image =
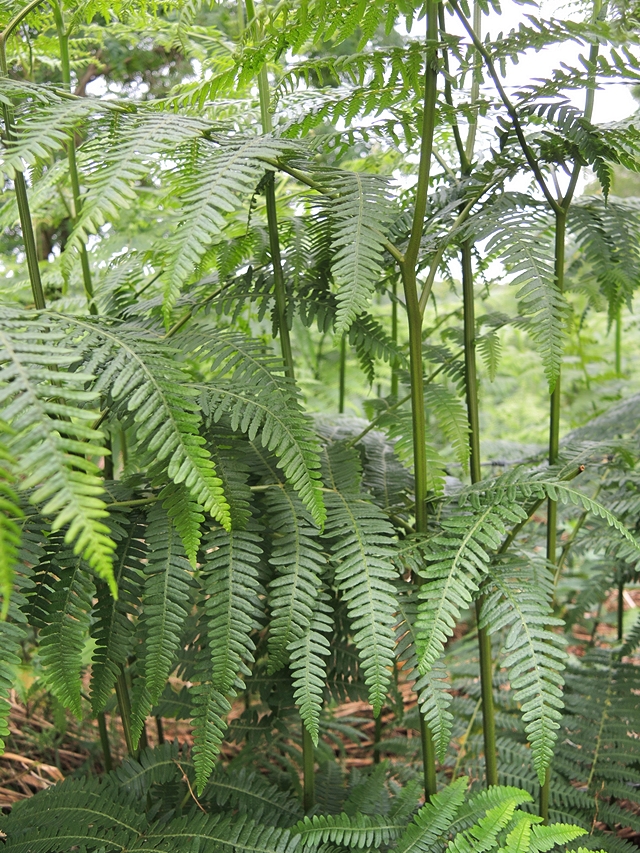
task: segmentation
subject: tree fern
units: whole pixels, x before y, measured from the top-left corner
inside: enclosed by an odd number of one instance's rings
[[[65,529],[65,538],[98,574],[109,582],[113,593],[117,595],[112,572],[112,556],[114,545],[103,520],[106,516],[105,504],[100,498],[102,487],[98,468],[89,456],[99,457],[108,452],[102,445],[102,434],[91,426],[99,414],[85,405],[97,402],[96,393],[85,390],[85,384],[93,379],[91,374],[67,369],[78,359],[78,352],[69,342],[69,325],[65,320],[50,322],[6,309],[0,322],[0,362],[2,366],[2,386],[0,390],[0,410],[14,432],[7,442],[7,448],[16,460],[16,472],[21,489],[30,490],[29,500],[40,507],[44,515],[52,517],[52,530]]]
[[[277,573],[269,585],[269,603],[271,614],[269,629],[269,667],[271,672],[275,672],[286,663],[289,645],[308,633],[325,563],[311,518],[307,514],[296,496],[285,488],[274,487],[266,492],[265,499],[269,522],[274,538],[269,560]]]
[[[563,679],[561,673],[565,665],[566,657],[564,637],[551,629],[563,625],[562,620],[553,617],[550,612],[551,589],[540,582],[540,575],[517,560],[495,564],[490,571],[490,580],[482,589],[486,591],[482,609],[480,627],[488,627],[491,632],[507,631],[503,649],[505,656],[503,664],[508,670],[511,688],[514,692],[514,700],[519,703],[532,749],[533,763],[542,785],[552,757],[563,706],[562,697]]]

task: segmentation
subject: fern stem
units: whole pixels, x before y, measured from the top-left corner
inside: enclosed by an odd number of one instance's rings
[[[615,323],[615,371],[618,378],[622,378],[622,305],[619,305],[617,309]]]
[[[124,671],[122,667],[116,679],[115,688],[127,751],[130,756],[136,756],[137,752],[134,746],[133,736],[131,726],[131,708],[129,696],[129,691]]]
[[[313,807],[315,803],[315,777],[314,760],[315,760],[313,739],[302,721],[302,741],[303,763],[303,808],[305,812],[309,812]]]
[[[97,713],[97,718],[99,730],[100,741],[102,747],[105,771],[108,773],[112,771],[113,766],[105,715],[103,711]]]
[[[163,723],[162,717],[158,715],[155,716],[157,737],[159,746],[165,742]]]
[[[554,465],[557,461],[559,450],[560,425],[561,383],[561,366],[559,365],[555,384],[550,401],[549,434],[549,450],[548,457],[549,465]],[[561,294],[564,288],[564,268],[566,225],[566,211],[562,208],[556,212],[554,276],[557,288]],[[547,538],[546,557],[548,565],[557,565],[557,502],[549,499],[547,517]],[[544,784],[541,786],[539,812],[544,822],[548,823],[548,818],[550,783],[550,768],[547,768]]]
[[[270,249],[273,270],[276,313],[282,356],[286,373],[292,380],[294,377],[294,367],[287,316],[286,291],[282,267],[276,204],[274,172],[270,172],[265,183],[265,196]],[[271,115],[269,108],[270,100],[269,85],[266,64],[263,64],[257,76],[262,129],[264,134],[270,134],[273,129]],[[257,25],[254,0],[245,0],[247,23],[255,40],[257,40]]]
[[[381,739],[382,723],[382,716],[381,713],[374,719],[374,736],[373,759],[373,764],[379,764],[381,759],[380,754],[380,747],[379,747]]]
[[[470,240],[465,240],[461,246],[462,268],[464,345],[466,401],[469,426],[470,464],[471,481],[475,484],[481,480],[480,436],[475,331],[474,283],[472,264],[472,248]],[[487,629],[480,626],[483,596],[476,600],[476,616],[478,624],[478,638],[483,724],[486,780],[488,786],[498,785],[495,716],[493,697],[493,673],[491,639]]]
[[[23,172],[16,172],[14,178],[14,185],[26,258],[32,293],[36,309],[43,310],[46,306],[39,267],[38,256],[30,211],[26,181]],[[4,137],[8,143],[14,141],[13,128],[14,118],[13,109],[5,102],[2,107],[5,130]],[[0,74],[7,78],[8,74],[5,45],[6,36],[12,29],[10,24],[0,36]],[[37,3],[29,4],[34,8]]]
[[[341,338],[340,351],[339,376],[339,401],[338,410],[340,414],[344,413],[346,377],[346,356],[347,352],[346,341],[346,333],[344,333]]]
[[[52,7],[58,38],[63,86],[70,90],[71,84],[69,50],[69,32],[65,30],[62,9],[59,2],[53,2]],[[73,224],[76,224],[81,211],[82,204],[76,154],[75,134],[72,133],[67,145],[67,151],[73,203],[72,218]],[[98,312],[94,299],[94,294],[88,254],[84,241],[80,248],[80,257],[84,289],[90,313],[95,316]]]
[[[618,642],[622,642],[624,633],[623,631],[624,611],[624,580],[620,580],[618,584],[617,611],[617,638]]]
[[[398,312],[397,289],[397,280],[395,275],[393,279],[392,292],[391,321],[391,339],[396,346],[398,342]],[[393,357],[390,364],[391,370],[391,375],[390,392],[392,397],[397,397],[398,393],[399,383],[398,367],[397,360]]]

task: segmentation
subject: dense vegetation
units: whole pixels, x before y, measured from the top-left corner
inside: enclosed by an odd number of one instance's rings
[[[389,850],[406,853],[583,849],[631,853],[640,825],[640,708],[637,607],[631,607],[640,551],[640,403],[633,296],[640,279],[639,120],[594,124],[594,104],[603,87],[640,81],[639,10],[625,1],[572,6],[565,18],[524,9],[520,27],[502,33],[496,4],[458,0],[290,0],[264,5],[138,0],[4,0],[0,20],[0,96],[3,112],[0,313],[0,714],[6,738],[11,696],[26,665],[60,710],[97,720],[105,774],[78,774],[19,803],[2,820],[5,848],[16,851],[308,851]],[[358,722],[336,714],[342,703],[366,698],[376,721],[369,766],[344,773],[344,742],[364,738]],[[536,50],[544,73],[521,86],[509,85],[513,65]],[[191,720],[189,747],[162,736],[169,720]],[[128,756],[115,768],[110,749],[121,730]],[[543,70],[551,47],[562,50],[563,63]]]

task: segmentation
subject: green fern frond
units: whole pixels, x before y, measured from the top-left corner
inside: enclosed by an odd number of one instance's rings
[[[179,193],[181,203],[171,237],[162,245],[168,256],[165,295],[163,307],[165,322],[169,323],[173,307],[179,295],[181,286],[191,278],[211,245],[219,240],[229,221],[229,214],[248,204],[265,172],[273,170],[272,162],[295,148],[295,143],[271,137],[230,137],[214,136],[199,142],[197,152],[188,170],[181,177]]]
[[[564,625],[563,621],[551,616],[549,599],[534,570],[518,561],[509,560],[492,567],[483,603],[480,625],[487,628],[492,632],[507,631],[503,649],[505,656],[503,666],[507,669],[515,701],[519,703],[532,749],[534,766],[542,785],[552,757],[563,706],[562,695],[563,679],[561,674],[567,658],[564,637],[551,629]]]
[[[275,826],[289,826],[300,818],[301,810],[299,803],[288,791],[284,791],[269,783],[262,774],[243,767],[236,768],[233,764],[226,768],[217,768],[210,778],[201,801],[213,803],[219,808],[238,809],[240,813],[250,815],[254,821]]]
[[[238,680],[250,674],[249,665],[253,663],[255,646],[251,633],[259,627],[263,614],[263,606],[260,597],[265,594],[259,579],[258,568],[262,553],[260,536],[250,530],[229,532],[218,530],[206,535],[204,542],[205,559],[201,571],[201,581],[205,596],[204,609],[206,617],[208,642],[211,650],[211,680],[214,687],[224,695],[230,692]]]
[[[627,635],[619,652],[620,657],[633,654],[636,649],[640,646],[640,613],[639,613],[633,626]]]
[[[199,652],[208,659],[200,662],[194,674],[194,684],[190,690],[192,700],[193,717],[192,722],[194,743],[192,756],[196,772],[197,793],[202,794],[213,769],[217,757],[227,728],[227,716],[232,708],[228,700],[210,681],[211,665],[210,661],[212,650],[205,644]]]
[[[115,527],[117,516],[110,516],[117,546],[114,558],[114,575],[119,591],[118,600],[113,599],[104,585],[98,585],[96,593],[96,604],[91,634],[96,644],[91,667],[91,702],[94,713],[102,711],[110,695],[121,667],[126,663],[133,647],[135,632],[135,618],[138,614],[144,575],[144,561],[148,554],[144,543],[145,527],[142,516],[133,513],[124,522],[124,526]]]
[[[320,714],[322,709],[327,679],[327,659],[330,653],[330,642],[326,635],[330,635],[333,627],[332,610],[329,604],[329,595],[320,591],[316,597],[308,625],[301,635],[291,641],[288,647],[289,657],[294,690],[294,698],[300,710],[300,715],[316,746],[318,742]]]
[[[47,581],[49,593],[46,609],[38,615],[44,626],[40,632],[39,651],[46,683],[52,692],[79,720],[82,716],[81,689],[82,652],[88,637],[93,598],[95,591],[90,575],[80,558],[69,551],[64,550],[55,554],[49,565],[49,575]]]
[[[222,485],[199,430],[201,415],[193,398],[197,392],[191,389],[188,376],[175,360],[176,352],[141,327],[101,323],[100,327],[75,319],[74,325],[87,335],[88,365],[97,377],[95,389],[106,396],[114,410],[125,422],[133,422],[137,444],[145,458],[176,484],[184,483],[194,501],[226,528],[230,525],[229,508],[222,491]]]
[[[340,335],[348,330],[358,315],[368,310],[375,287],[380,278],[383,267],[384,237],[385,227],[392,217],[392,213],[386,181],[377,176],[356,172],[325,172],[320,175],[320,181],[330,194],[323,202],[323,208],[331,223],[332,235],[332,272],[337,288],[336,334]]]
[[[492,552],[499,548],[508,528],[525,519],[527,514],[515,500],[501,505],[489,498],[472,509],[459,507],[450,515],[442,519],[440,532],[425,541],[422,551],[424,562],[418,570],[425,582],[420,589],[416,627],[420,673],[426,673],[443,652],[445,643],[452,633],[462,610],[467,608],[488,570]]]
[[[317,537],[318,532],[308,514],[297,497],[287,489],[278,487],[268,490],[265,496],[267,515],[274,539],[269,561],[276,571],[276,575],[269,583],[269,605],[271,612],[269,627],[269,673],[275,672],[287,663],[289,645],[307,634],[312,617],[325,563]]]
[[[518,806],[531,800],[530,795],[523,791],[511,794],[508,789],[499,789],[502,795],[500,804],[489,809],[484,816],[473,826],[456,835],[447,848],[452,853],[480,853],[491,850],[496,847],[498,834],[509,825]]]
[[[467,471],[470,451],[469,446],[469,432],[468,417],[463,402],[443,385],[436,383],[427,383],[424,390],[426,406],[433,411],[445,436],[452,446],[458,460],[465,471]]]
[[[2,367],[2,386],[0,390],[0,410],[14,432],[5,442],[16,463],[15,471],[21,489],[30,490],[30,502],[40,507],[42,514],[53,518],[52,530],[65,529],[65,539],[110,586],[113,594],[117,595],[112,570],[112,556],[115,545],[103,520],[107,514],[104,502],[100,498],[102,483],[97,465],[89,459],[109,454],[102,444],[102,434],[91,426],[99,413],[86,407],[97,400],[95,392],[85,390],[85,384],[94,380],[90,372],[75,372],[68,369],[79,357],[79,351],[70,345],[69,323],[38,318],[4,308],[0,325],[0,363]]]
[[[400,824],[390,822],[385,816],[358,814],[351,816],[345,813],[335,815],[319,815],[307,816],[294,827],[293,831],[300,841],[303,848],[315,848],[321,844],[329,842],[351,849],[375,848],[392,843],[404,827]]]
[[[347,606],[355,643],[359,651],[364,678],[369,690],[369,698],[376,717],[384,703],[394,659],[393,614],[398,610],[393,580],[397,576],[392,563],[394,532],[380,509],[369,502],[352,495],[335,492],[326,495],[327,512],[326,535],[332,540],[332,561],[335,566],[335,582]]]
[[[178,535],[163,508],[157,504],[150,510],[145,538],[148,550],[147,560],[144,570],[145,576],[141,610],[141,626],[144,640],[143,651],[144,686],[135,691],[132,712],[132,727],[135,740],[139,737],[146,718],[152,705],[158,701],[174,665],[182,634],[183,626],[192,605],[192,589],[194,584],[190,566]]]
[[[152,850],[168,849],[179,850],[193,848],[195,844],[203,850],[207,847],[230,853],[257,853],[293,853],[299,841],[288,828],[260,825],[243,815],[231,816],[209,816],[199,813],[194,816],[186,816],[175,819],[168,824],[159,823],[145,832],[144,842]]]
[[[236,334],[219,335],[212,343],[210,331],[195,330],[189,332],[185,342],[188,350],[212,359],[212,370],[216,371],[216,379],[201,390],[200,400],[205,415],[216,423],[225,413],[229,418],[232,429],[246,433],[252,442],[260,432],[261,444],[276,455],[278,464],[317,524],[323,525],[325,513],[319,481],[319,445],[308,419],[301,410],[295,385],[280,373],[282,366],[273,356],[263,356],[261,343]]]
[[[418,643],[415,628],[417,604],[416,589],[400,581],[398,593],[398,614],[401,618],[396,627],[397,648],[396,655],[399,660],[404,662],[404,670],[409,680],[414,680],[413,690],[417,694],[419,707],[423,716],[426,720],[432,735],[436,754],[440,762],[444,762],[451,739],[453,716],[450,710],[452,699],[447,681],[447,673],[441,661],[437,660],[429,671],[422,675],[418,672],[416,651]]]
[[[407,827],[392,850],[392,853],[431,853],[437,842],[447,837],[452,823],[464,801],[469,779],[461,776],[436,794],[418,811],[413,820]]]

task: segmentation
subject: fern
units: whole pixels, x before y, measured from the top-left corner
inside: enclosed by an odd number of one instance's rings
[[[333,625],[331,617],[333,611],[328,603],[330,597],[325,593],[319,592],[314,603],[314,608],[307,627],[299,637],[291,641],[288,648],[294,691],[294,698],[300,710],[300,715],[315,744],[318,744],[319,724],[327,679],[326,659],[330,652],[330,642],[326,635],[330,634]]]
[[[438,793],[420,809],[401,836],[393,849],[392,853],[429,853],[435,846],[436,842],[447,837],[452,823],[463,802],[468,782],[468,777],[460,777]]]
[[[452,446],[457,458],[465,471],[468,467],[469,453],[469,430],[467,414],[462,403],[458,397],[452,393],[443,385],[435,383],[427,383],[424,388],[426,406],[431,408],[436,416],[445,436]]]
[[[332,485],[336,490],[326,495],[327,519],[325,534],[332,539],[332,561],[335,566],[335,582],[347,605],[355,643],[359,651],[365,681],[369,690],[369,698],[376,717],[384,702],[394,658],[393,615],[397,608],[397,602],[392,582],[396,575],[392,562],[394,533],[383,514],[377,507],[360,498],[358,492],[339,492],[334,478]],[[344,479],[345,471],[339,476]]]
[[[43,515],[53,517],[52,530],[65,529],[65,539],[111,587],[113,594],[117,594],[112,571],[112,556],[115,545],[103,520],[107,515],[104,502],[98,496],[103,492],[98,468],[88,457],[101,457],[108,452],[102,445],[102,434],[91,426],[97,416],[97,411],[77,405],[95,403],[97,395],[85,389],[85,383],[92,381],[91,373],[74,372],[68,369],[78,358],[78,350],[69,345],[69,325],[66,321],[50,322],[4,308],[0,326],[0,361],[3,365],[3,383],[0,389],[0,410],[14,432],[7,442],[7,449],[16,459],[16,472],[21,490],[30,490],[29,501],[40,507]]]
[[[391,216],[386,184],[381,178],[357,172],[325,172],[320,175],[320,182],[328,188],[330,195],[323,204],[323,210],[330,220],[332,232],[332,274],[337,287],[336,334],[340,335],[349,329],[357,316],[368,310],[374,289],[379,279],[383,263],[384,229]]]
[[[156,505],[151,510],[148,517],[148,527],[145,536],[148,548],[148,561],[144,568],[145,578],[142,599],[142,629],[144,633],[144,655],[143,659],[144,687],[138,688],[132,710],[132,727],[135,740],[139,737],[146,717],[152,705],[158,701],[173,668],[180,642],[183,625],[191,606],[193,580],[190,567],[176,531],[171,526],[163,509]]]
[[[9,609],[14,577],[15,565],[17,561],[21,539],[21,532],[19,521],[24,514],[20,507],[18,497],[14,489],[15,477],[12,471],[15,461],[8,451],[2,437],[10,432],[8,426],[0,419],[0,591],[2,595],[2,607],[0,613],[0,621],[6,619]]]
[[[122,666],[124,666],[133,648],[135,629],[134,617],[137,617],[144,573],[143,561],[147,556],[147,550],[143,540],[146,530],[143,519],[134,512],[124,520],[125,527],[117,526],[112,537],[118,541],[114,561],[114,575],[120,596],[115,601],[103,584],[97,586],[97,599],[91,633],[96,642],[91,671],[91,700],[94,714],[103,710]]]
[[[327,815],[307,817],[296,825],[294,831],[301,840],[303,848],[314,848],[322,843],[331,842],[350,849],[359,849],[375,847],[388,844],[394,840],[402,829],[402,825],[391,823],[384,816],[368,815],[357,813],[352,816],[343,813],[336,815]]]
[[[298,500],[285,488],[268,489],[265,499],[268,516],[274,537],[274,543],[268,560],[278,573],[269,585],[269,603],[271,614],[269,629],[269,670],[274,673],[286,663],[288,645],[308,633],[320,584],[320,576],[325,565],[311,520]]]
[[[533,763],[542,785],[552,757],[561,717],[563,679],[561,674],[566,662],[565,639],[551,628],[564,625],[562,621],[551,616],[550,609],[550,593],[540,582],[540,575],[518,561],[507,561],[492,566],[482,606],[481,627],[488,627],[491,632],[507,631],[503,649],[505,656],[503,664],[508,670],[511,688],[514,692],[514,700],[520,704],[533,754]]]
[[[232,428],[246,433],[252,442],[260,430],[262,446],[275,454],[287,480],[294,488],[318,525],[323,523],[325,514],[319,483],[319,450],[317,439],[299,406],[296,389],[290,381],[277,373],[282,368],[273,357],[263,357],[259,344],[239,335],[222,335],[212,343],[208,332],[193,330],[187,339],[187,350],[198,352],[198,356],[212,358],[212,369],[217,372],[216,380],[202,390],[200,401],[206,416],[217,422],[224,414],[228,414]]]
[[[237,680],[251,673],[248,667],[253,661],[254,642],[251,636],[254,629],[258,628],[263,614],[260,598],[264,593],[258,578],[257,568],[262,552],[259,538],[255,532],[248,530],[228,533],[224,531],[214,531],[206,537],[204,546],[206,557],[202,572],[203,591],[206,596],[204,607],[208,626],[207,633],[211,654],[211,678],[214,688],[224,695],[231,691]]]
[[[507,530],[507,524],[512,526],[528,517],[525,512],[516,502],[502,504],[489,498],[472,510],[460,507],[441,521],[441,531],[425,541],[422,551],[425,563],[419,568],[419,575],[426,581],[420,589],[416,629],[418,640],[419,666],[421,673],[428,672],[443,650],[445,642],[451,635],[462,610],[468,607],[489,567],[491,552],[498,549]]]

